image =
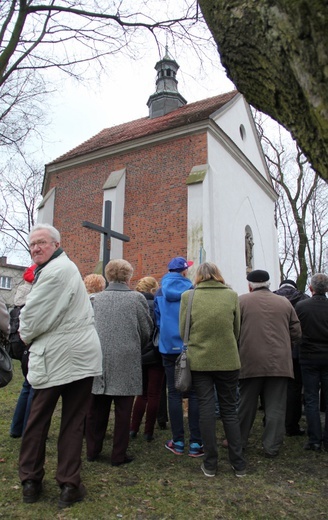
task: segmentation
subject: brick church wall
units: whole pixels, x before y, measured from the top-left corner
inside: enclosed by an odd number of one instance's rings
[[[86,220],[102,225],[103,195],[103,186],[111,172],[126,168],[124,223],[123,233],[131,238],[129,242],[123,245],[124,258],[132,264],[135,270],[133,281],[143,276],[154,276],[159,280],[167,270],[167,264],[172,256],[187,256],[187,191],[186,180],[193,166],[207,163],[207,138],[205,132],[150,145],[146,147],[111,156],[52,173],[49,188],[56,187],[54,226],[60,230],[62,237],[62,245],[69,256],[77,265],[83,277],[93,271],[99,259],[100,236],[97,232],[82,227],[82,221]]]

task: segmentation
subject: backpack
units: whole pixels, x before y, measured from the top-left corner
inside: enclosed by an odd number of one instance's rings
[[[9,344],[8,353],[12,359],[22,360],[23,354],[26,349],[25,343],[21,340],[18,330],[19,330],[19,317],[21,310],[23,306],[15,306],[10,312],[10,332],[8,340]]]

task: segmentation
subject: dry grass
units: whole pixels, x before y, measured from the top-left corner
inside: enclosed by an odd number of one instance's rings
[[[146,443],[141,435],[131,442],[129,451],[135,458],[134,463],[114,469],[109,463],[111,436],[110,427],[100,462],[87,463],[84,456],[82,477],[88,491],[85,501],[66,510],[58,510],[57,503],[59,492],[54,478],[56,462],[56,441],[60,411],[58,406],[51,428],[47,445],[46,475],[44,481],[44,492],[36,504],[23,504],[21,497],[21,486],[18,478],[17,463],[20,441],[9,437],[9,425],[22,381],[19,368],[17,363],[14,380],[8,386],[0,391],[1,410],[0,427],[0,475],[1,480],[0,503],[0,518],[32,520],[59,519],[63,520],[84,519],[174,520],[195,519],[199,520],[266,519],[328,519],[327,505],[328,485],[328,454],[303,451],[304,438],[286,438],[279,459],[264,459],[261,447],[261,415],[260,411],[247,451],[248,475],[242,479],[235,478],[228,461],[226,449],[221,448],[219,473],[216,478],[206,479],[200,470],[201,460],[175,456],[163,448],[164,443],[170,436],[170,432],[155,430],[155,440],[151,443]],[[223,440],[222,423],[217,421],[218,441]]]

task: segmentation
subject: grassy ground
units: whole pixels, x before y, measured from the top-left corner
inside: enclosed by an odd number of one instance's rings
[[[328,454],[303,451],[304,438],[286,438],[279,457],[273,460],[264,458],[261,448],[261,413],[259,412],[247,452],[248,474],[244,479],[236,478],[229,465],[226,449],[220,448],[219,474],[213,479],[204,477],[200,469],[201,459],[191,459],[186,455],[178,457],[163,448],[164,442],[170,438],[170,431],[155,430],[155,440],[151,443],[145,442],[142,435],[131,441],[129,453],[136,458],[131,464],[115,468],[108,464],[112,439],[110,427],[107,435],[104,452],[98,462],[90,463],[86,461],[84,449],[82,478],[88,492],[86,499],[70,508],[59,510],[57,506],[59,491],[54,478],[56,463],[56,442],[60,412],[60,406],[56,411],[47,443],[46,475],[44,481],[44,492],[36,504],[23,504],[17,466],[20,440],[9,437],[9,426],[22,381],[19,366],[16,361],[14,380],[5,388],[0,390],[0,518],[8,519],[41,520],[56,519],[65,520],[82,519],[174,520],[195,519],[199,520],[270,519],[328,519]],[[221,421],[217,421],[218,442],[224,438]]]

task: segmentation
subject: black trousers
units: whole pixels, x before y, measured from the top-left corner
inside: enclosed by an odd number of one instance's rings
[[[22,440],[19,461],[19,476],[22,482],[29,480],[42,481],[44,474],[44,466],[46,450],[46,441],[53,413],[60,396],[62,400],[62,406],[60,430],[58,438],[58,461],[56,479],[59,485],[68,484],[78,487],[80,483],[81,456],[83,441],[84,422],[91,392],[93,376],[74,382],[45,389],[34,390],[30,414]]]
[[[113,447],[111,457],[111,463],[120,463],[124,461],[129,442],[130,422],[132,409],[134,400],[134,396],[120,396],[98,395],[92,394],[86,420],[86,431],[87,457],[93,459],[97,457],[102,452],[103,442],[106,434],[112,401],[114,403],[115,409],[115,422],[113,436]]]
[[[303,387],[302,375],[300,365],[298,359],[293,358],[294,379],[288,379],[287,395],[286,418],[285,422],[286,430],[286,434],[293,434],[299,431],[299,422],[301,418],[302,414],[302,385]]]
[[[228,449],[230,462],[236,470],[241,470],[245,469],[246,465],[243,455],[240,428],[237,413],[237,390],[239,370],[232,371],[207,371],[209,372],[192,371],[192,380],[198,400],[199,410],[199,422],[204,449],[204,464],[206,469],[213,470],[217,470],[218,458],[218,453],[216,433],[215,398],[214,385],[216,389],[220,405],[220,409],[223,426],[228,443]]]

